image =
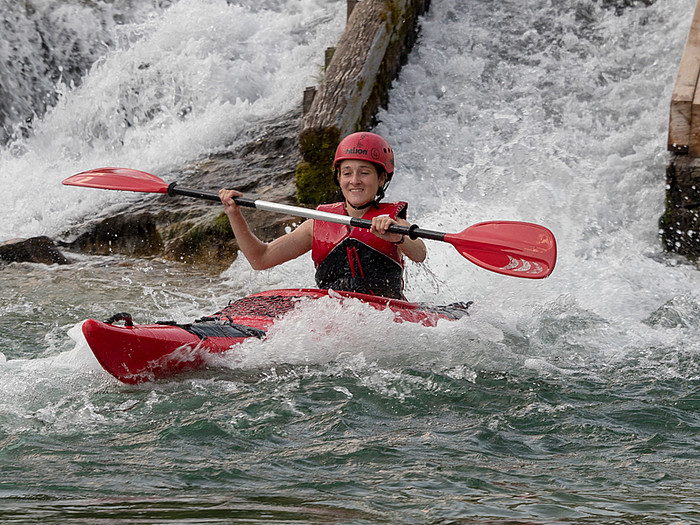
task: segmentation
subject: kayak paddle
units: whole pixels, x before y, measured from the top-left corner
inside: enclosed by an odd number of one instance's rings
[[[481,267],[497,273],[521,278],[540,279],[550,275],[556,263],[556,242],[551,230],[536,224],[512,221],[489,221],[473,225],[458,233],[453,234],[423,229],[415,225],[407,226],[391,225],[388,231],[408,235],[411,239],[422,238],[446,242],[452,244],[462,256]],[[186,196],[220,202],[218,194],[180,187],[174,182],[169,184],[157,176],[141,171],[124,168],[99,168],[74,175],[64,180],[62,184],[83,187]],[[241,197],[236,197],[235,202],[241,206],[368,229],[372,221],[299,207]]]

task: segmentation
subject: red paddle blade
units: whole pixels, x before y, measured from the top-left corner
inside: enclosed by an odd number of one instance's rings
[[[77,174],[67,178],[63,182],[64,185],[69,185],[94,188],[153,193],[167,193],[168,188],[168,184],[157,176],[144,172],[136,170],[124,168],[99,168]]]
[[[490,221],[474,225],[457,234],[445,234],[445,241],[450,243],[467,259],[481,267],[497,273],[523,278],[540,279],[549,276],[553,270],[556,262],[556,241],[551,231],[542,226],[529,223],[505,221]]]

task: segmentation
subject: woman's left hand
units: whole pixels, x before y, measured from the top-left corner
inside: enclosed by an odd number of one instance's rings
[[[371,233],[386,241],[394,243],[400,243],[404,237],[402,234],[398,233],[387,232],[388,228],[393,224],[399,224],[394,220],[387,216],[372,217],[372,225],[370,229]]]

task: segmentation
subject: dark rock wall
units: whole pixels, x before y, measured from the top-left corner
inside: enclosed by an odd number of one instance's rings
[[[665,248],[669,251],[677,253],[695,260],[700,259],[700,159],[685,155],[674,155],[667,166],[666,175],[666,210],[660,221],[660,227]]]

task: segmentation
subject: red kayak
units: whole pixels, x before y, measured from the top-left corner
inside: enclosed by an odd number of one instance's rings
[[[182,372],[205,368],[205,354],[224,352],[251,337],[263,339],[267,330],[275,321],[294,308],[303,300],[311,300],[329,296],[329,290],[309,289],[283,289],[257,293],[233,302],[216,314],[202,318],[190,324],[180,324],[173,322],[160,322],[148,325],[134,325],[130,314],[120,313],[104,322],[91,319],[83,323],[82,330],[89,346],[104,369],[122,382],[132,384],[166,378]],[[357,299],[379,310],[392,310],[396,322],[420,323],[425,326],[435,326],[440,319],[457,319],[467,314],[468,303],[457,303],[447,306],[431,306],[399,300],[349,292],[332,291],[332,295],[341,301],[345,298]]]

